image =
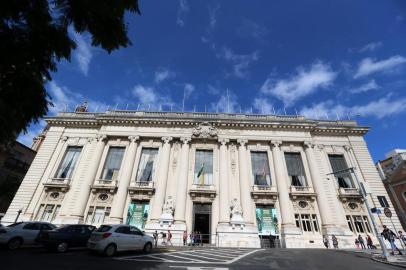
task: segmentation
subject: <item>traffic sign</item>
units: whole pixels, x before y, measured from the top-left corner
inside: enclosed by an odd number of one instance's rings
[[[387,207],[384,208],[384,213],[386,217],[391,218],[392,216],[392,214],[391,210]]]

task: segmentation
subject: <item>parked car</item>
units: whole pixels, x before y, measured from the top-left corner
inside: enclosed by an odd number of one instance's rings
[[[38,238],[39,242],[46,248],[51,250],[55,250],[59,252],[66,252],[69,248],[74,247],[86,247],[88,241],[92,232],[95,230],[95,226],[79,224],[73,225],[65,225],[59,228],[49,231],[45,231],[41,232]]]
[[[153,238],[141,231],[136,227],[128,225],[118,224],[120,225],[101,225],[97,230],[93,232],[89,240],[87,245],[90,250],[102,253],[106,256],[113,256],[117,252],[121,251],[138,250],[142,250],[146,253],[149,253],[152,249],[153,242]]]
[[[41,231],[45,231],[54,229],[57,227],[51,223],[45,222],[18,222],[5,227],[0,228],[0,244],[6,245],[10,250],[18,249],[22,245],[29,245],[38,244],[37,239],[38,241],[38,236]]]

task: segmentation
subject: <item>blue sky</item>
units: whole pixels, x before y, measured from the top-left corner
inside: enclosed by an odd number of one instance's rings
[[[177,1],[159,0],[152,1],[140,0],[142,15],[138,17],[130,13],[127,17],[129,35],[134,45],[109,54],[98,48],[91,47],[88,34],[81,35],[71,32],[78,45],[71,62],[62,61],[47,86],[55,104],[50,113],[72,108],[85,100],[89,101],[91,111],[105,111],[108,107],[122,109],[182,110],[182,100],[185,95],[184,110],[189,111],[202,111],[270,113],[299,113],[312,118],[355,118],[360,124],[373,127],[366,138],[374,160],[383,159],[385,153],[394,148],[406,148],[405,136],[406,110],[406,1],[394,1],[343,0],[337,1],[316,0],[302,1],[258,1],[227,0],[222,1],[184,0]],[[20,135],[19,140],[29,145],[33,138],[44,126],[42,122],[31,126],[28,133]]]

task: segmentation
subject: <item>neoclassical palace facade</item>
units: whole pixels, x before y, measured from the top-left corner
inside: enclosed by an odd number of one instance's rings
[[[62,113],[46,119],[48,125],[44,134],[39,137],[39,151],[2,222],[13,222],[19,213],[18,220],[46,220],[56,224],[79,223],[99,224],[124,223],[136,225],[147,232],[172,230],[175,242],[180,242],[182,232],[199,231],[204,241],[221,246],[242,247],[260,247],[260,239],[279,239],[284,247],[321,247],[323,235],[336,235],[341,247],[353,247],[356,235],[375,235],[356,178],[363,183],[371,207],[380,207],[378,197],[388,197],[369,153],[363,137],[368,131],[367,127],[358,126],[355,121],[312,120],[299,116],[255,115],[212,113],[121,111],[108,111],[104,113],[79,112]],[[383,215],[374,216],[379,228],[391,221]],[[391,220],[400,228],[398,219],[395,215]]]

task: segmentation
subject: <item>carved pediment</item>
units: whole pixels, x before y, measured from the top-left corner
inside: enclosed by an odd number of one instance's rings
[[[199,124],[194,128],[193,132],[193,136],[199,138],[207,139],[212,138],[216,138],[218,133],[216,128],[212,126],[209,122],[204,122]]]

